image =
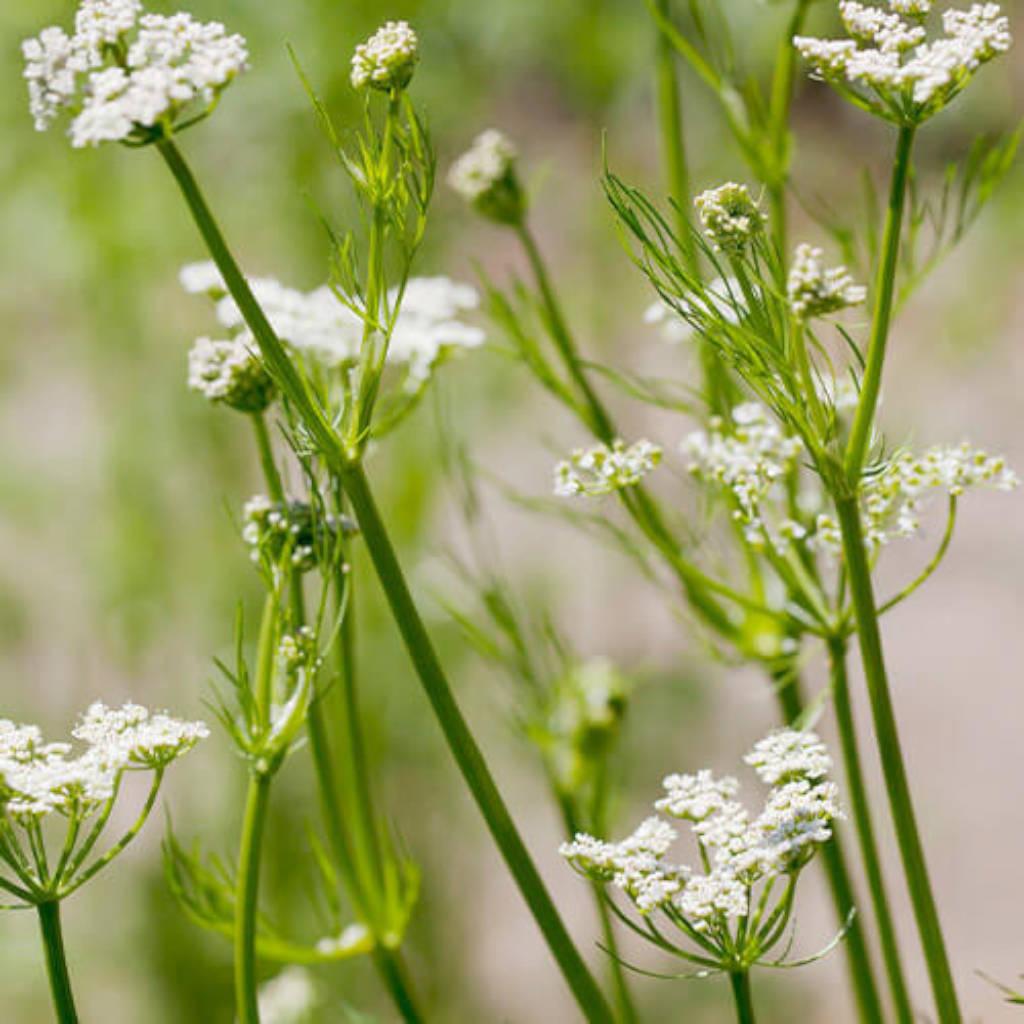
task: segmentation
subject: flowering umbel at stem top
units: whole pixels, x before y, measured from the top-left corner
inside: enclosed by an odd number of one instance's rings
[[[140,145],[198,121],[212,109],[224,88],[246,67],[248,54],[241,35],[229,35],[220,23],[200,23],[184,12],[169,16],[145,13],[140,0],[81,0],[75,19],[74,32],[70,36],[60,27],[49,27],[22,45],[32,113],[38,130],[46,130],[62,112],[71,116],[69,133],[73,147],[93,146],[108,140]]]
[[[841,0],[837,7],[850,38],[842,39],[794,38],[794,46],[813,66],[816,76],[830,83],[851,102],[883,118],[905,125],[918,125],[946,107],[963,90],[981,66],[1008,51],[1012,43],[1008,20],[996,3],[976,3],[967,10],[949,9],[942,13],[943,34],[929,41],[926,20],[932,9],[932,0],[889,0],[888,7]]]

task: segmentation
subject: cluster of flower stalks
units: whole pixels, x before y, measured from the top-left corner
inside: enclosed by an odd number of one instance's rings
[[[511,286],[482,281],[491,343],[579,421],[580,444],[554,470],[554,500],[568,517],[617,541],[646,577],[666,581],[694,625],[726,657],[760,667],[779,704],[779,726],[745,755],[764,788],[757,812],[738,800],[739,781],[703,770],[667,775],[655,815],[619,842],[608,839],[615,746],[631,691],[626,675],[606,659],[576,655],[544,609],[515,597],[484,531],[471,455],[455,440],[452,477],[461,489],[473,559],[452,559],[473,605],[447,604],[467,643],[511,678],[517,727],[533,748],[567,832],[561,855],[588,882],[598,914],[608,977],[596,976],[579,952],[592,938],[570,936],[460,710],[411,594],[363,465],[371,446],[386,463],[386,436],[415,411],[446,361],[488,345],[475,288],[437,274],[417,276],[437,169],[431,139],[412,97],[420,44],[409,24],[389,21],[353,52],[350,83],[364,101],[360,123],[337,128],[311,82],[299,74],[359,203],[361,223],[333,233],[325,284],[309,293],[242,270],[177,142],[179,134],[207,119],[249,62],[244,38],[187,14],[147,14],[139,0],[81,0],[71,26],[47,28],[23,46],[32,115],[40,131],[65,120],[73,147],[112,142],[158,155],[176,182],[207,256],[179,271],[184,290],[209,304],[211,331],[192,345],[187,385],[248,431],[264,478],[260,494],[238,497],[241,542],[265,593],[258,623],[236,617],[235,653],[213,698],[222,737],[248,766],[236,857],[229,862],[168,831],[163,848],[169,885],[191,921],[233,942],[236,1015],[241,1024],[306,1020],[322,998],[311,970],[346,958],[369,957],[402,1020],[432,1020],[402,954],[420,888],[416,866],[391,835],[364,742],[354,641],[352,550],[364,548],[447,746],[584,1020],[597,1024],[641,1020],[638,976],[658,973],[618,952],[624,930],[689,966],[671,977],[728,978],[740,1022],[755,1020],[754,971],[805,965],[835,950],[848,964],[850,1013],[866,1024],[926,1018],[956,1024],[962,1015],[903,759],[878,621],[934,574],[951,543],[959,499],[970,488],[1014,489],[1018,480],[1002,459],[960,441],[915,452],[888,435],[877,418],[894,311],[981,208],[1012,159],[1014,138],[985,142],[944,177],[961,201],[940,203],[931,248],[923,252],[911,183],[916,135],[1011,45],[1007,19],[993,3],[933,12],[931,0],[839,1],[840,39],[805,36],[810,0],[785,0],[771,81],[739,73],[726,20],[648,0],[659,128],[671,203],[661,205],[605,167],[602,185],[634,264],[654,289],[645,319],[697,357],[686,401],[667,383],[599,364],[575,334],[532,231],[517,147],[500,130],[486,129],[448,171],[448,184],[495,228],[517,239],[530,275]],[[0,721],[0,887],[20,904],[38,908],[57,1019],[78,1020],[60,929],[59,903],[110,863],[145,823],[167,765],[209,731],[130,704],[116,711],[95,704],[72,734],[87,748],[44,742],[36,728]],[[833,261],[815,240],[790,241],[791,105],[801,75],[892,126],[894,152],[888,202],[879,232],[829,232],[851,242]],[[261,908],[261,860],[275,780],[293,760],[310,758],[321,811],[305,868],[328,913],[323,935],[290,935]],[[692,196],[677,74],[687,64],[715,100],[747,166],[747,184],[725,182]],[[948,517],[932,559],[896,594],[876,595],[873,575],[888,546],[914,534],[934,504]],[[836,923],[813,956],[790,955],[799,884],[814,860],[827,877]],[[137,822],[111,845],[100,842],[124,777],[144,770],[153,780]],[[617,418],[635,402],[673,411],[681,421],[674,437],[623,437]],[[715,517],[690,523],[669,493],[672,465],[687,471]],[[888,894],[905,885],[919,941],[900,946]],[[881,760],[887,800],[869,793],[860,764],[867,752]],[[874,828],[887,817],[901,860],[883,869]],[[839,735],[837,765],[811,727],[832,715]],[[803,667],[824,650],[829,672],[810,699]],[[694,858],[677,861],[675,820],[691,824]],[[903,971],[911,960],[925,964],[931,990],[911,991]],[[858,651],[867,693],[851,693],[847,672],[852,648]],[[867,699],[873,729],[858,737],[853,704]],[[259,963],[282,968],[260,991]],[[859,859],[867,892],[854,891],[852,861]]]

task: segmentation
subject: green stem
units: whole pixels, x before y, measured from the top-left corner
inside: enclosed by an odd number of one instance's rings
[[[897,1020],[902,1024],[912,1024],[914,1017],[902,966],[894,924],[890,910],[871,814],[867,790],[861,766],[858,742],[850,697],[846,660],[846,645],[844,639],[831,639],[828,645],[832,693],[849,796],[866,876],[875,913],[882,951]]]
[[[604,444],[611,444],[615,439],[615,433],[611,418],[603,404],[594,391],[579,360],[573,340],[553,287],[546,267],[535,240],[527,224],[524,222],[516,226],[516,231],[524,248],[538,287],[549,322],[550,332],[567,371],[585,403],[584,413],[591,429]]]
[[[899,131],[882,246],[882,252],[875,283],[875,310],[860,395],[845,456],[846,476],[852,487],[857,485],[866,458],[879,397],[887,343],[893,308],[894,292],[912,151],[916,130],[914,126],[902,126]]]
[[[45,951],[48,977],[57,1021],[61,1024],[77,1024],[78,1018],[74,1002],[65,954],[60,917],[60,905],[57,900],[37,904],[37,909]]]
[[[417,1024],[424,1020],[417,1007],[414,991],[408,972],[400,951],[378,942],[374,946],[372,957],[377,971],[406,1024]]]
[[[755,1017],[750,985],[749,972],[745,970],[730,973],[730,981],[736,1009],[738,1024],[755,1024]]]
[[[331,470],[341,476],[378,575],[407,648],[453,754],[493,836],[588,1022],[612,1023],[612,1013],[569,936],[520,837],[468,727],[459,710],[411,596],[360,465],[353,464],[293,366],[228,247],[192,173],[172,141],[164,138],[156,145],[176,181],[210,253],[257,343],[275,381],[292,403]]]
[[[241,837],[236,886],[235,926],[234,943],[236,1012],[240,1024],[259,1024],[259,1014],[255,960],[259,878],[263,835],[266,822],[271,778],[265,773],[253,773],[250,777]]]
[[[865,677],[873,716],[876,738],[894,826],[916,920],[926,960],[940,1024],[960,1024],[961,1014],[914,811],[888,681],[869,566],[856,496],[837,500],[836,507],[841,530],[845,565],[856,621]]]
[[[850,923],[843,943],[846,954],[848,971],[857,1007],[858,1017],[862,1024],[876,1024],[884,1020],[880,995],[867,945],[862,918],[857,914]],[[832,840],[822,848],[823,862],[838,924],[843,928],[857,902],[846,857],[839,835],[834,833]],[[800,677],[789,667],[785,671],[773,672],[773,679],[783,722],[789,726],[799,719],[806,706]]]
[[[412,598],[361,466],[353,463],[344,469],[343,484],[361,529],[364,540],[405,645],[453,755],[503,857],[588,1021],[609,1024],[614,1020],[607,1003],[567,933],[500,794],[483,757],[456,702]]]

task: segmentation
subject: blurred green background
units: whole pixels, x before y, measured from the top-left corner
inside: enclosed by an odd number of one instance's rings
[[[17,45],[47,23],[71,21],[73,3],[42,0],[0,6],[0,323],[0,641],[5,717],[38,722],[56,739],[91,700],[133,700],[201,716],[214,656],[230,650],[235,602],[256,606],[259,588],[231,519],[259,482],[244,423],[185,390],[185,355],[194,336],[209,329],[208,310],[178,290],[178,266],[205,256],[166,171],[152,152],[71,151],[59,131],[37,136],[27,113]],[[661,194],[650,79],[653,38],[642,0],[289,0],[196,0],[190,10],[247,36],[253,70],[228,92],[217,115],[182,142],[246,270],[310,289],[326,277],[327,246],[313,205],[346,216],[346,187],[284,50],[289,42],[340,124],[357,112],[347,81],[351,48],[386,18],[407,17],[420,32],[423,60],[414,82],[444,169],[482,127],[501,126],[519,142],[537,210],[535,221],[585,343],[612,363],[655,372],[681,360],[639,321],[649,297],[618,245],[598,184],[602,131],[617,170]],[[897,694],[967,1007],[986,1022],[1010,1014],[972,969],[1008,976],[1024,967],[1019,870],[1009,893],[1002,887],[1024,848],[1020,758],[1019,584],[1024,536],[1018,511],[984,500],[937,592],[891,622],[896,660],[914,685]],[[575,1020],[558,976],[462,788],[367,572],[357,563],[365,702],[383,800],[425,880],[409,943],[409,962],[437,1022]],[[509,576],[550,602],[582,654],[608,654],[639,681],[617,765],[620,826],[633,827],[667,771],[732,766],[772,716],[771,698],[758,677],[714,664],[662,593],[637,581],[619,559],[556,523],[495,500],[492,510]],[[884,414],[905,436],[954,441],[968,428],[977,442],[1020,454],[1023,187],[1015,172],[982,222],[907,311]],[[231,1022],[230,947],[189,925],[161,879],[159,815],[127,855],[66,907],[66,937],[84,1022]],[[588,892],[555,857],[559,827],[534,759],[508,725],[509,689],[471,655],[432,598],[441,553],[459,542],[459,521],[440,476],[431,403],[375,453],[370,469],[452,676],[545,873],[589,957],[600,966]],[[441,393],[456,433],[480,462],[530,495],[547,493],[552,455],[584,440],[518,369],[484,352],[444,369]],[[857,194],[860,165],[884,175],[887,133],[807,80],[798,94],[796,187],[809,201],[821,193],[840,205]],[[243,773],[220,734],[172,771],[165,797],[179,834],[227,855],[235,847]],[[307,922],[304,824],[316,810],[302,753],[277,784],[266,905],[301,929]],[[477,261],[500,280],[521,265],[510,240],[467,216],[442,185],[418,271],[474,279]],[[994,67],[923,140],[924,168],[963,153],[975,131],[1008,127],[1020,113],[1024,73],[1015,57]],[[0,1019],[16,1024],[50,1019],[34,919],[10,914],[0,918]],[[849,1020],[839,955],[779,978],[757,977],[769,1022]],[[745,173],[699,82],[683,75],[695,187]],[[650,1021],[729,1019],[724,984],[634,980]],[[732,0],[726,6],[751,71],[763,74],[772,59],[783,6]],[[381,1022],[393,1017],[365,963],[319,971],[336,1021],[342,1001]],[[800,936],[821,945],[833,928],[816,880],[804,891]],[[981,854],[988,813],[1002,813],[1007,838]],[[948,724],[968,703],[973,710],[956,744]],[[667,447],[686,428],[656,419]],[[620,401],[626,422],[646,426],[645,412]],[[814,16],[824,28],[832,15],[823,3]],[[986,797],[996,777],[1004,799]],[[632,949],[646,966],[667,966]]]

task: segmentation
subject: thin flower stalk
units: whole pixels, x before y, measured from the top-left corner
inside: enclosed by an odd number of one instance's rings
[[[372,560],[404,642],[454,756],[496,842],[587,1020],[594,1022],[611,1022],[611,1012],[564,926],[531,859],[456,702],[410,594],[361,466],[350,461],[349,455],[302,382],[233,257],[195,179],[173,141],[163,138],[157,145],[177,183],[213,259],[256,340],[273,376],[296,410],[332,472],[337,474],[351,503]]]

